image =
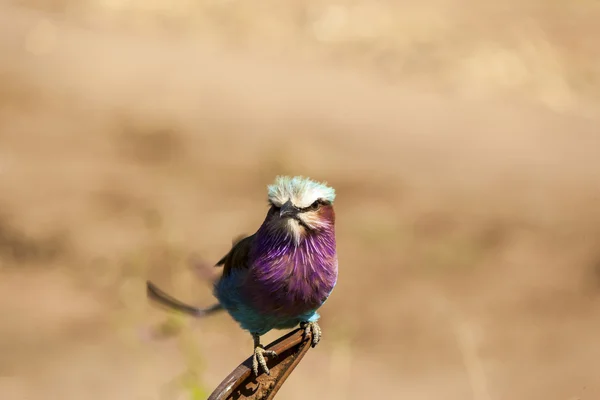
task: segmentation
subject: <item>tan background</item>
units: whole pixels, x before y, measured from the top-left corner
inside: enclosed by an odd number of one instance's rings
[[[465,0],[385,1],[194,1],[25,0],[1,2],[0,19],[0,398],[14,400],[201,399],[251,351],[251,339],[227,315],[191,322],[148,306],[143,283],[148,276],[168,291],[194,304],[209,305],[210,289],[190,267],[190,257],[200,257],[212,263],[227,251],[234,236],[255,231],[266,214],[265,187],[277,174],[304,174],[331,183],[337,190],[340,283],[322,311],[323,342],[307,356],[277,397],[285,399],[458,399],[600,399],[600,141],[598,104],[600,89],[600,7],[594,0],[502,2]],[[265,342],[282,334],[271,332]]]

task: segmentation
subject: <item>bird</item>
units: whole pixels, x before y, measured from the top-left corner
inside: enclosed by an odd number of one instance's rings
[[[277,353],[265,349],[259,338],[272,330],[290,329],[300,325],[306,340],[311,336],[311,346],[315,347],[321,340],[322,332],[318,322],[320,318],[318,311],[328,299],[337,283],[338,275],[338,261],[336,243],[334,201],[336,197],[335,189],[324,182],[319,182],[305,176],[277,176],[272,184],[267,185],[268,210],[265,219],[255,233],[248,236],[244,235],[233,241],[231,249],[214,266],[223,268],[221,274],[214,282],[213,293],[218,303],[206,308],[199,308],[188,305],[165,293],[150,281],[147,281],[147,293],[150,298],[176,310],[198,317],[203,317],[224,310],[238,323],[241,328],[252,335],[254,346],[252,361],[252,371],[259,376],[259,365],[266,374],[270,375],[265,358],[277,357]]]

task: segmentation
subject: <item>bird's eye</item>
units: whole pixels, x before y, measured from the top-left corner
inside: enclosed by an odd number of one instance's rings
[[[309,207],[310,210],[317,210],[319,208],[320,204],[319,200],[316,200],[316,201],[312,203]]]

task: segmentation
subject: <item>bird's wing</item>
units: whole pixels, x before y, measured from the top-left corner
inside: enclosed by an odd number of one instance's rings
[[[240,234],[236,236],[232,239],[232,247],[233,247],[238,244],[238,243],[250,235],[244,234]]]
[[[216,266],[223,266],[223,276],[227,276],[231,271],[232,269],[243,268],[248,268],[248,258],[251,247],[255,237],[255,235],[250,235],[234,243],[231,250],[220,260],[217,262]]]

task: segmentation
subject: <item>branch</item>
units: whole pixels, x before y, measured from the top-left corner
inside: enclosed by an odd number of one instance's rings
[[[252,371],[252,357],[248,358],[228,375],[213,392],[208,400],[227,400],[231,399],[242,400],[246,399],[257,400],[270,400],[274,398],[278,391],[310,348],[311,336],[305,338],[303,329],[298,328],[269,344],[265,349],[275,351],[279,356],[273,359],[269,358],[267,363],[270,370],[270,376],[263,372],[256,378]]]

